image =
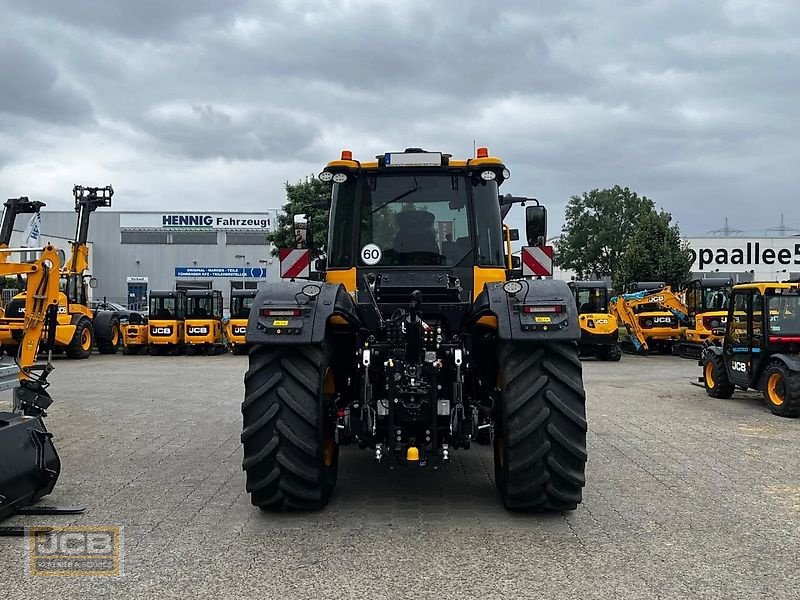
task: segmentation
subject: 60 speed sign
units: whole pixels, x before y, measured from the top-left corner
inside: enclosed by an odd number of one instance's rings
[[[373,243],[364,245],[360,253],[361,259],[364,264],[371,266],[378,264],[382,257],[382,252],[379,246]]]

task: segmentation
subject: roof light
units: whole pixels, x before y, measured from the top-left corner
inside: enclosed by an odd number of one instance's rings
[[[476,157],[479,158],[488,158],[489,154],[488,149],[487,147],[478,147],[476,153]]]
[[[338,184],[344,183],[347,179],[347,175],[344,173],[335,173],[332,178],[334,183],[340,183]]]
[[[495,172],[490,170],[486,170],[481,172],[480,175],[483,180],[488,181],[495,180],[496,178],[496,174]]]
[[[341,160],[352,161],[353,159],[352,151],[348,150],[342,150],[341,155]]]
[[[323,171],[318,175],[318,179],[321,181],[326,182],[330,182],[333,178],[333,173],[332,173],[328,171]]]
[[[502,172],[503,179],[509,179],[510,177],[510,172],[506,167]]]

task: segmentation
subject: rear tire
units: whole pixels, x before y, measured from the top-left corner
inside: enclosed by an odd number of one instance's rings
[[[764,397],[768,407],[774,414],[783,417],[800,417],[800,373],[788,370],[782,363],[773,363],[764,373]]]
[[[85,359],[90,357],[94,341],[94,334],[91,321],[87,317],[82,317],[78,320],[73,337],[66,349],[66,357],[72,359]]]
[[[281,346],[255,346],[249,355],[249,369],[245,376],[245,398],[242,407],[244,429],[241,438],[244,448],[243,468],[247,476],[246,490],[250,493],[252,504],[267,511],[298,510],[319,510],[327,504],[335,484],[338,465],[338,446],[334,441],[334,420],[329,413],[330,399],[326,392],[326,377],[329,373],[330,353],[319,345]]]
[[[708,354],[705,359],[703,367],[703,379],[705,388],[708,395],[713,398],[726,399],[731,398],[735,390],[735,386],[730,381],[724,361],[722,356],[714,354]]]
[[[582,489],[585,484],[586,441],[585,394],[582,379],[582,369],[576,344],[560,342],[540,345],[528,343],[503,343],[499,349],[499,365],[502,396],[497,413],[494,447],[496,484],[506,507],[511,510],[530,511],[561,511],[575,509],[582,499]]]
[[[120,327],[119,319],[115,317],[110,320],[107,331],[97,333],[96,345],[100,354],[116,354],[119,348],[122,337]]]

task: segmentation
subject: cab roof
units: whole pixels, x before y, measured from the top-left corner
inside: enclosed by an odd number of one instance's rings
[[[186,292],[183,290],[171,290],[167,291],[150,291],[150,297],[170,297],[185,296]]]
[[[258,290],[254,289],[236,289],[231,291],[231,297],[256,297]]]
[[[187,297],[212,297],[216,296],[221,295],[221,290],[215,290],[203,289],[201,290],[186,290]]]
[[[706,278],[691,280],[690,285],[695,282],[699,283],[701,287],[708,288],[718,288],[730,286],[733,284],[732,280],[730,278],[716,277]]]
[[[388,172],[414,170],[416,172],[427,170],[458,169],[469,170],[485,167],[499,171],[499,180],[506,178],[501,173],[506,168],[502,160],[496,157],[489,156],[488,149],[479,147],[476,152],[476,157],[468,159],[453,159],[451,154],[427,151],[420,148],[407,148],[401,152],[389,152],[376,156],[375,160],[361,161],[354,159],[351,151],[343,150],[340,159],[329,162],[325,167],[325,171],[359,170]]]
[[[788,290],[792,293],[800,293],[800,283],[780,282],[752,282],[748,283],[737,284],[732,288],[736,291],[745,290],[756,290],[763,295],[775,290]]]

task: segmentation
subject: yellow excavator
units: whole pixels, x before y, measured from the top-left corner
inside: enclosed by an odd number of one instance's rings
[[[14,390],[13,409],[9,412],[0,412],[0,520],[20,511],[52,491],[60,472],[60,461],[52,441],[52,435],[46,430],[43,420],[52,400],[46,389],[48,376],[53,369],[51,362],[59,302],[59,279],[60,263],[59,252],[51,245],[39,248],[0,248],[0,276],[19,276],[27,279],[22,333],[14,362],[7,358],[0,366],[1,377],[4,390],[12,385],[14,377],[18,377],[18,386]],[[35,252],[40,254],[36,261],[15,263],[5,260],[9,253],[18,251]],[[37,357],[42,345],[48,358],[44,364],[37,364]],[[30,510],[27,514],[43,514]]]
[[[611,298],[612,312],[628,333],[628,341],[635,352],[645,354],[652,349],[662,353],[670,353],[674,343],[679,340],[681,332],[680,323],[685,318],[685,312],[681,317],[675,313],[686,308],[679,302],[672,304],[673,299],[677,300],[671,292],[670,288],[662,282],[635,282],[628,287],[629,292]]]

